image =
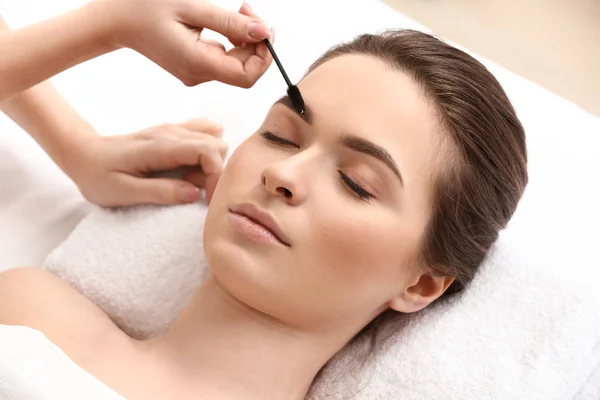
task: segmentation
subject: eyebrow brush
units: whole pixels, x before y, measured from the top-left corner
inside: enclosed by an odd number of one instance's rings
[[[290,99],[295,110],[300,114],[305,114],[305,104],[303,98],[299,89],[297,86],[292,84],[279,59],[273,47],[268,39],[264,39],[268,49],[282,74],[285,81],[288,86],[287,93]]]

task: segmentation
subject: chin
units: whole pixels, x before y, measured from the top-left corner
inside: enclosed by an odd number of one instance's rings
[[[239,301],[262,312],[266,312],[265,306],[273,303],[276,298],[272,292],[275,283],[268,281],[277,275],[270,271],[270,263],[258,259],[257,255],[228,238],[214,237],[205,241],[204,247],[206,259],[211,273],[223,290]]]
[[[287,263],[281,259],[280,249],[266,245],[255,243],[237,235],[228,224],[226,210],[209,210],[205,224],[204,241],[204,252],[211,273],[221,288],[234,298],[249,307],[277,319],[281,316],[286,314],[284,305],[289,295],[289,275],[281,270]]]

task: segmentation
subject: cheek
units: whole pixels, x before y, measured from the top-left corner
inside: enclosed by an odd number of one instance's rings
[[[227,197],[225,193],[229,193],[233,190],[239,189],[245,184],[249,184],[256,185],[259,181],[264,168],[265,156],[259,147],[254,142],[254,138],[251,137],[240,145],[236,149],[229,159],[224,169],[221,174],[215,194],[217,200],[222,192]]]
[[[321,258],[318,263],[324,268],[333,287],[339,288],[342,296],[354,295],[359,292],[358,298],[387,296],[386,291],[400,289],[403,283],[408,269],[417,256],[422,232],[420,227],[402,219],[397,213],[390,210],[366,206],[353,206],[345,209],[339,206],[323,210],[315,220],[318,224],[315,230],[315,243],[319,250],[316,256]]]

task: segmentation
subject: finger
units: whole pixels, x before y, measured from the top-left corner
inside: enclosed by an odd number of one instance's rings
[[[128,197],[124,200],[123,205],[144,204],[155,204],[168,205],[189,203],[197,201],[201,199],[201,193],[199,189],[191,184],[180,180],[164,178],[141,178],[123,174],[119,177],[121,186],[127,188]]]
[[[226,49],[225,46],[221,43],[215,40],[207,39],[201,37],[200,36],[198,40],[210,46],[212,46],[223,51],[227,50]]]
[[[188,24],[198,27],[204,27],[222,34],[228,38],[235,41],[254,43],[269,37],[271,34],[270,30],[265,24],[258,21],[254,18],[232,11],[222,8],[207,1],[188,2],[189,6],[188,12],[184,16]]]
[[[272,58],[263,42],[255,45],[248,45],[244,48],[238,47],[232,49],[226,53],[222,53],[206,51],[202,60],[202,62],[210,75],[214,79],[227,84],[247,88],[252,87],[256,82],[266,71],[272,62]]]
[[[144,167],[139,168],[140,172],[145,173],[153,171],[162,171],[174,169],[183,166],[201,166],[206,173],[211,173],[220,172],[223,164],[223,159],[222,152],[226,151],[226,145],[222,140],[206,135],[197,139],[188,138],[182,139],[181,137],[173,139],[172,138],[152,140],[132,150],[131,158],[140,160],[139,164]]]
[[[243,2],[239,10],[240,14],[248,16],[260,22],[264,23],[264,20],[256,14],[249,4],[248,2],[244,1]]]
[[[204,133],[212,136],[218,138],[222,138],[223,129],[222,125],[207,119],[203,118],[197,118],[199,119],[194,119],[181,124],[185,128],[194,132]]]
[[[245,0],[239,10],[239,13],[247,16],[254,19],[259,22],[264,23],[264,20],[258,16],[246,1]],[[237,47],[241,46],[243,43],[239,41],[234,39],[230,39],[230,43]],[[273,35],[273,29],[271,26],[271,39]]]
[[[183,180],[192,184],[200,188],[204,188],[207,180],[207,176],[201,168],[192,168],[183,176]]]
[[[207,202],[208,203],[210,203],[214,194],[215,191],[220,178],[220,174],[212,174],[207,176],[206,181],[204,186],[205,188],[205,194]]]
[[[208,136],[203,140],[187,140],[174,148],[172,151],[173,162],[178,165],[197,166],[201,167],[205,174],[219,173],[222,169],[224,161],[223,160],[222,152],[226,150],[226,143]]]
[[[224,163],[223,158],[220,153],[218,149],[213,149],[216,151],[207,152],[203,152],[199,154],[199,160],[198,164],[202,167],[202,169],[206,175],[214,174],[219,173],[222,171]]]
[[[254,44],[243,43],[238,45],[225,54],[232,55],[232,52],[240,55],[235,56],[243,63],[247,61],[251,56],[255,54],[262,59],[265,60],[265,64],[268,69],[272,61],[272,57],[268,49],[267,45],[263,42],[258,43]],[[274,32],[270,40],[272,45],[274,42]]]
[[[214,147],[220,152],[222,159],[226,156],[228,149],[228,144],[221,139],[222,133],[222,127],[218,124],[206,119],[196,119],[180,125],[170,125],[168,128],[171,134],[175,135],[176,139],[180,139],[192,143],[198,144],[198,140],[203,140],[208,141],[209,145]]]
[[[228,144],[224,141],[219,138],[215,138],[214,136],[204,133],[200,132],[196,133],[197,132],[186,131],[188,132],[192,132],[185,135],[181,136],[182,139],[188,141],[195,141],[199,139],[204,140],[209,140],[212,144],[210,145],[217,149],[223,160],[228,152]]]
[[[226,52],[227,57],[233,57],[238,60],[243,64],[253,55],[255,55],[256,50],[257,46],[256,44],[245,44],[245,45],[233,48]]]
[[[268,69],[272,61],[272,58],[265,43],[260,43],[258,44],[248,45],[243,48],[237,47],[232,49],[227,52],[227,56],[238,60],[242,66],[244,78],[252,86]]]

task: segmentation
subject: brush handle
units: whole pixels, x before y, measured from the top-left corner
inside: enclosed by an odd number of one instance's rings
[[[274,60],[283,76],[284,79],[289,87],[293,86],[279,59],[273,47],[268,39],[263,39],[266,44]]]

